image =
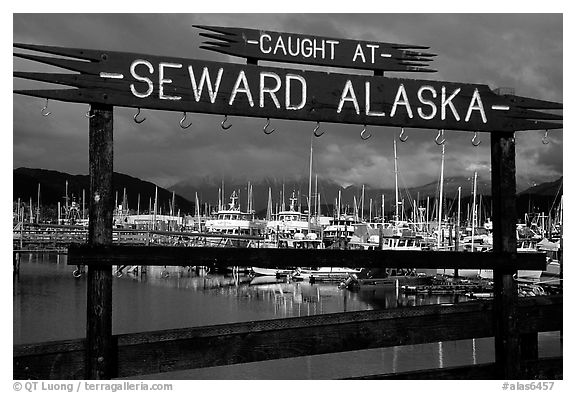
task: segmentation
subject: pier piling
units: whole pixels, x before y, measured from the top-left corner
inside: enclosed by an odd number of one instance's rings
[[[492,132],[491,137],[491,157],[493,208],[494,212],[493,235],[493,252],[516,252],[516,198],[515,139],[513,133],[506,133]],[[505,379],[520,378],[520,340],[518,330],[518,293],[517,284],[513,276],[517,272],[513,269],[502,267],[494,269],[494,314],[495,352],[495,361],[498,378]]]
[[[94,105],[90,106],[93,117],[89,121],[89,161],[90,183],[89,214],[88,242],[89,246],[112,246],[113,200],[113,187],[112,183],[113,167],[113,107],[109,105]],[[87,283],[86,363],[86,379],[110,379],[114,377],[113,372],[116,368],[113,357],[116,352],[113,347],[112,328],[112,266],[88,266]]]

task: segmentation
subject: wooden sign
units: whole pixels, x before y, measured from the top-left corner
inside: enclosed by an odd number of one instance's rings
[[[412,72],[437,72],[428,66],[436,54],[424,52],[430,47],[413,45],[352,40],[250,29],[196,25],[195,27],[211,32],[200,35],[217,41],[206,41],[201,48],[229,55],[255,60],[261,60],[326,66],[370,70]]]
[[[561,120],[563,116],[540,111],[562,109],[562,104],[509,95],[498,95],[485,85],[423,80],[403,79],[284,69],[131,53],[15,44],[14,47],[81,59],[77,60],[17,53],[15,56],[56,66],[79,73],[49,74],[45,73],[15,72],[15,77],[70,86],[75,88],[48,90],[16,90],[15,93],[70,102],[106,104],[116,106],[225,115],[364,125],[471,131],[496,131],[509,132],[521,130],[562,128]]]

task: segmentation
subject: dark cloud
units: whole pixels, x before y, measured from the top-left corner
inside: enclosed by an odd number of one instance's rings
[[[199,49],[202,40],[193,24],[249,27],[328,36],[429,45],[438,56],[433,62],[438,74],[419,76],[398,73],[399,77],[425,78],[478,83],[516,88],[517,94],[562,102],[562,24],[562,14],[183,14],[14,14],[14,42],[125,51],[233,62],[242,60]],[[230,117],[233,128],[226,132],[220,128],[221,116],[188,114],[193,126],[184,131],[178,126],[181,114],[156,111],[143,111],[146,121],[138,126],[132,121],[133,109],[115,108],[115,170],[168,186],[184,180],[196,181],[207,177],[244,179],[255,181],[265,177],[292,178],[307,176],[311,133],[316,123],[311,122],[271,120],[277,131],[270,135],[263,135],[264,119]],[[51,117],[45,118],[39,114],[45,101],[27,97],[13,96],[13,166],[39,167],[77,173],[87,173],[87,105],[50,102]],[[323,124],[324,136],[314,140],[314,165],[319,177],[345,184],[362,183],[377,187],[392,186],[394,177],[393,139],[399,130],[385,127],[369,127],[372,138],[367,141],[360,140],[360,126]],[[440,171],[440,148],[434,143],[435,131],[406,129],[410,140],[397,146],[402,181],[408,186],[436,181]],[[552,143],[543,146],[540,140],[543,134],[531,132],[518,137],[518,171],[526,173],[538,183],[562,175],[562,132],[552,134]],[[469,175],[474,168],[489,175],[489,135],[479,135],[484,142],[475,149],[470,143],[471,134],[460,132],[446,132],[446,176]],[[14,69],[39,71],[50,68],[15,58]],[[14,79],[14,88],[31,87],[33,83]]]

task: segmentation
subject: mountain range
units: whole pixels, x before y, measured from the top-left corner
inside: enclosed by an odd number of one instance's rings
[[[25,202],[31,200],[36,203],[38,188],[40,183],[41,205],[55,205],[59,202],[65,203],[66,181],[68,181],[68,196],[81,203],[83,189],[87,194],[89,187],[89,175],[75,175],[44,169],[18,168],[13,171],[13,196],[14,202],[19,198]],[[173,193],[175,197],[176,212],[194,214],[194,201],[196,192],[203,209],[208,203],[212,207],[217,206],[221,181],[213,179],[205,179],[199,183],[193,184],[182,182],[168,188],[158,187],[159,207],[165,212],[169,212]],[[301,204],[301,211],[307,210],[308,186],[308,179],[284,181],[273,178],[268,178],[252,183],[253,207],[259,216],[264,216],[267,205],[269,188],[272,196],[274,211],[281,207],[281,196],[284,189],[285,208],[289,206],[292,193]],[[128,207],[132,210],[138,210],[138,195],[140,199],[139,211],[146,211],[153,202],[156,184],[127,175],[114,172],[113,181],[117,204],[121,204],[125,189]],[[548,211],[554,203],[558,203],[562,191],[563,177],[554,181],[541,184],[519,192],[517,202],[519,215],[529,211]],[[361,203],[362,185],[354,185],[343,187],[331,181],[319,180],[317,186],[312,182],[312,190],[318,190],[322,207],[322,213],[331,215],[339,192],[341,193],[341,204],[351,212],[354,207],[354,197],[359,208]],[[463,206],[470,202],[473,194],[473,177],[449,177],[444,179],[444,189],[445,207],[454,209],[454,202],[458,194],[458,187],[461,187],[461,201]],[[432,182],[420,186],[399,189],[399,201],[404,201],[405,206],[409,206],[418,198],[423,208],[429,201],[431,209],[438,192],[439,182]],[[365,215],[369,215],[371,198],[373,215],[381,210],[383,196],[387,213],[394,211],[395,188],[376,188],[364,187]],[[228,203],[233,189],[237,192],[242,209],[247,207],[248,183],[235,184],[224,184],[224,202]],[[477,195],[482,195],[483,206],[489,207],[491,190],[490,179],[479,178],[477,180]]]

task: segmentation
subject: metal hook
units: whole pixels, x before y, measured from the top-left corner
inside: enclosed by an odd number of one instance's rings
[[[183,129],[185,129],[189,128],[192,124],[192,122],[191,122],[187,125],[186,126],[183,124],[186,119],[187,115],[187,113],[185,112],[183,112],[183,116],[179,123],[180,123],[180,127]]]
[[[270,124],[270,120],[271,119],[267,118],[267,121],[263,129],[263,132],[268,135],[274,132],[276,130],[274,129],[273,129],[269,131],[268,132],[267,128]]]
[[[85,116],[90,119],[95,117],[95,114],[90,115],[91,107],[91,105],[89,109],[85,114]]]
[[[404,138],[403,136],[405,132],[405,130],[402,126],[401,131],[401,132],[399,136],[399,140],[402,142],[406,142],[408,138],[407,134]]]
[[[48,99],[46,99],[46,103],[44,107],[42,108],[41,113],[43,116],[47,116],[51,114],[51,112],[46,112],[46,110],[48,106]]]
[[[477,141],[479,142],[474,142],[476,141],[478,136],[478,135],[476,131],[471,141],[472,145],[474,146],[478,146],[483,142],[479,140]]]
[[[324,131],[319,134],[316,132],[318,131],[320,127],[319,122],[317,122],[317,126],[314,128],[314,132],[313,132],[315,137],[319,137],[323,135],[324,133]]]
[[[435,139],[435,143],[440,146],[444,144],[446,140],[443,135],[444,135],[444,130],[442,129],[443,130],[438,130],[438,134]],[[440,141],[439,142],[439,138],[442,136],[443,139]]]
[[[133,117],[134,121],[138,124],[139,124],[145,121],[146,119],[147,118],[137,119],[137,118],[140,114],[141,110],[139,107],[137,112]]]
[[[221,122],[221,126],[223,130],[227,130],[232,127],[232,124],[224,126],[227,121],[227,115],[225,115],[225,117],[223,121]]]
[[[364,136],[364,135],[367,130],[366,125],[364,125],[363,129],[360,134],[362,140],[366,140],[370,138],[373,135],[369,134],[368,136]]]
[[[549,130],[547,130],[546,129],[545,134],[542,139],[542,143],[545,144],[545,145],[550,143],[550,141],[548,137],[548,134]]]

